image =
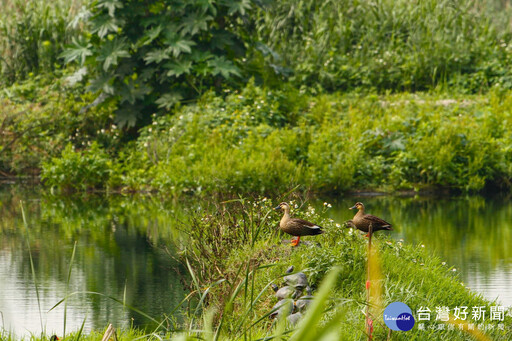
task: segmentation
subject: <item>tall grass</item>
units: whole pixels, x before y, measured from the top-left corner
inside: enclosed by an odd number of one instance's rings
[[[20,207],[24,226],[26,234],[27,249],[29,254],[30,263],[32,276],[34,283],[37,301],[41,327],[41,332],[43,336],[44,329],[40,298],[38,282],[34,265],[30,244],[29,233],[29,229],[28,225],[23,206],[23,202],[20,200]]]
[[[510,23],[510,7],[493,0],[471,1],[466,0],[444,1],[431,0],[423,1],[391,0],[369,1],[335,0],[319,2],[308,0],[288,0],[271,3],[261,11],[258,27],[260,40],[268,44],[280,58],[274,58],[273,63],[293,69],[293,81],[304,86],[334,90],[348,90],[361,88],[400,91],[413,91],[452,86],[472,92],[488,89],[491,85],[500,84],[510,88],[512,84],[511,80],[509,50],[509,38],[512,33]]]
[[[77,0],[69,1],[59,0],[55,1],[33,0],[2,0],[2,10],[0,14],[0,84],[8,84],[25,79],[29,76],[59,68],[62,64],[58,57],[63,50],[65,44],[70,43],[73,37],[77,37],[79,33],[77,29],[70,27],[70,23],[72,19],[80,9],[81,5],[87,1]]]

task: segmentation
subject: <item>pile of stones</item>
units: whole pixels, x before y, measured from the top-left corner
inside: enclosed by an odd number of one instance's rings
[[[291,325],[295,325],[302,317],[308,307],[311,303],[313,298],[311,289],[308,284],[307,276],[302,272],[292,273],[294,269],[291,265],[286,272],[286,273],[290,274],[284,277],[284,286],[280,288],[273,283],[272,286],[278,301],[273,307],[270,314],[270,318],[276,318],[282,315],[286,315],[287,320]],[[305,295],[302,294],[306,291]]]

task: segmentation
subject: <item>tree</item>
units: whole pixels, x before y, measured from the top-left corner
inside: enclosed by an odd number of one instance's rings
[[[218,88],[240,76],[245,50],[244,41],[251,37],[248,13],[254,5],[252,0],[99,0],[93,2],[88,9],[84,9],[75,19],[73,25],[85,22],[86,32],[81,39],[75,39],[72,44],[62,55],[66,63],[78,63],[81,67],[72,78],[76,81],[89,79],[89,90],[97,93],[108,100],[117,102],[116,120],[121,126],[132,127],[149,123],[152,114],[170,109],[177,104],[193,100],[203,92],[213,87]]]

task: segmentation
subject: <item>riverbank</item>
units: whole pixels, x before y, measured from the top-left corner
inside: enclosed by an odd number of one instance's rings
[[[85,191],[158,192],[178,196],[183,194],[240,193],[279,194],[295,187],[319,193],[341,193],[355,191],[412,192],[444,190],[450,192],[508,191],[512,183],[512,95],[507,92],[491,92],[483,95],[411,94],[384,95],[340,94],[307,95],[295,90],[269,90],[251,84],[224,97],[207,94],[196,104],[180,108],[174,115],[153,117],[153,123],[141,129],[137,138],[128,142],[129,136],[114,124],[112,115],[106,109],[92,108],[84,114],[80,112],[86,102],[75,101],[69,96],[55,97],[63,91],[64,84],[56,83],[40,89],[31,88],[25,96],[19,87],[11,89],[17,99],[4,97],[4,127],[1,169],[4,174],[39,174],[49,188],[66,192]],[[32,113],[27,116],[21,114],[28,110]]]
[[[209,339],[215,335],[221,340],[254,339],[275,336],[283,332],[286,339],[305,331],[299,324],[294,332],[290,326],[277,326],[267,315],[277,300],[269,284],[282,285],[285,272],[290,265],[307,275],[315,297],[323,298],[313,326],[320,332],[325,329],[345,339],[365,339],[364,317],[367,252],[367,239],[359,232],[344,228],[339,217],[331,221],[329,203],[314,208],[293,194],[284,198],[242,199],[213,203],[202,202],[202,211],[193,206],[188,214],[181,216],[182,225],[159,224],[160,234],[151,233],[156,248],[169,248],[173,243],[178,249],[174,257],[179,258],[186,268],[189,263],[189,298],[182,310],[186,319],[178,324],[169,316],[151,316],[164,322],[160,327],[147,330],[119,330],[121,339],[130,340],[140,336],[144,339],[159,337],[166,339],[179,339],[184,332],[191,338],[199,336]],[[409,305],[417,322],[414,328],[407,332],[393,332],[393,339],[412,339],[455,340],[469,338],[469,323],[477,330],[484,328],[483,333],[493,340],[506,340],[510,329],[510,319],[505,308],[503,320],[490,319],[491,310],[500,305],[489,301],[467,288],[450,262],[433,255],[432,243],[414,244],[409,239],[399,240],[390,238],[406,229],[402,222],[392,234],[375,233],[373,244],[379,255],[371,259],[375,269],[372,287],[376,290],[374,314],[374,339],[386,339],[387,331],[382,322],[382,310],[390,303],[400,301]],[[100,236],[110,229],[111,216],[116,216],[118,224],[125,220],[122,210],[136,210],[126,203],[107,209],[110,213],[105,215],[92,214],[95,220],[82,227],[84,216],[90,217],[91,213],[83,213],[84,207],[69,203],[68,209],[50,201],[45,204],[45,221],[51,221],[49,214],[57,215],[63,229],[73,226],[73,238],[93,233],[84,230],[94,230],[93,236],[102,244]],[[325,235],[303,238],[299,247],[293,248],[288,244],[289,236],[279,233],[276,227],[281,216],[271,209],[281,200],[287,200],[292,206],[292,214],[322,225],[326,231]],[[464,331],[460,331],[459,320],[453,331],[438,316],[437,307],[448,307],[453,316],[455,307],[469,307]],[[339,269],[335,279],[329,282],[329,295],[323,296],[320,287],[332,269]],[[472,307],[483,307],[486,313],[479,321],[472,318]],[[430,319],[418,321],[419,313],[425,307],[430,310]],[[99,330],[80,339],[97,340],[103,332]],[[160,204],[145,209],[156,219]],[[170,232],[177,229],[182,232],[174,238],[164,238],[162,234],[174,235]],[[377,210],[387,206],[372,204],[372,212],[382,216]],[[96,207],[99,203],[91,197],[87,202]],[[145,220],[147,215],[140,213],[138,219]],[[134,200],[132,205],[141,205],[141,200]],[[382,217],[391,217],[396,216],[391,212]],[[345,208],[344,218],[351,213]],[[76,335],[69,335],[66,339],[75,339]],[[176,307],[167,307],[166,311],[172,310]],[[147,229],[140,224],[141,231]]]

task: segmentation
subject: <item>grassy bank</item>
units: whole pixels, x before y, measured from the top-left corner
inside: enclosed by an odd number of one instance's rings
[[[292,205],[297,216],[314,221],[325,227],[326,232],[323,236],[305,238],[309,242],[294,249],[282,241],[283,236],[275,230],[280,216],[270,210],[274,203],[265,200],[230,202],[219,208],[216,214],[205,216],[192,225],[191,242],[185,250],[195,272],[195,277],[200,287],[213,283],[217,285],[208,287],[207,308],[217,313],[214,319],[219,325],[215,332],[223,339],[259,338],[275,336],[276,330],[268,318],[261,319],[276,302],[269,284],[274,283],[281,285],[286,268],[291,265],[307,274],[311,285],[318,290],[330,269],[338,267],[339,271],[327,297],[322,304],[322,316],[317,323],[318,333],[334,319],[339,319],[333,331],[338,338],[354,340],[365,339],[364,317],[361,311],[365,306],[366,293],[365,288],[367,256],[367,239],[357,231],[353,231],[336,222],[321,217],[325,214],[295,200]],[[416,327],[412,331],[393,333],[393,340],[423,339],[448,340],[468,338],[469,334],[457,330],[441,329],[436,325],[443,322],[436,320],[436,307],[444,307],[483,306],[489,311],[491,303],[468,289],[458,280],[457,271],[432,254],[421,245],[411,245],[401,241],[393,241],[384,235],[376,236],[374,246],[378,251],[377,256],[372,258],[373,266],[382,270],[373,272],[375,290],[380,292],[374,302],[375,324],[374,339],[385,339],[388,332],[382,321],[382,311],[390,303],[400,301],[410,306],[416,319],[418,310],[427,307],[432,311],[432,319],[428,322],[417,321]],[[485,332],[493,340],[506,340],[509,329]],[[418,329],[418,322],[423,323],[427,330]],[[287,337],[294,338],[292,331]]]
[[[121,340],[143,339],[148,340],[164,339],[177,340],[254,340],[258,339],[305,340],[335,339],[350,340],[366,340],[363,311],[366,306],[367,237],[325,217],[329,205],[319,212],[297,198],[288,198],[294,215],[313,221],[325,227],[326,234],[320,236],[304,237],[298,248],[292,248],[284,239],[290,238],[277,231],[277,226],[280,215],[270,209],[283,199],[233,200],[204,209],[206,213],[195,214],[186,224],[185,235],[177,243],[180,250],[179,256],[189,268],[191,278],[189,302],[185,310],[186,320],[181,324],[169,324],[170,318],[165,318],[161,326],[155,330],[118,330]],[[412,330],[405,332],[393,332],[391,340],[465,340],[475,336],[465,324],[460,331],[460,319],[455,325],[437,320],[437,307],[448,307],[453,315],[454,307],[469,307],[466,322],[478,330],[487,325],[480,340],[509,340],[512,318],[506,314],[503,321],[490,320],[491,307],[496,306],[465,287],[458,277],[457,270],[437,257],[424,247],[390,239],[388,235],[376,233],[373,243],[377,255],[372,258],[372,289],[374,293],[371,309],[374,317],[374,340],[387,340],[388,330],[383,324],[382,310],[391,303],[399,301],[408,304],[417,323]],[[273,282],[282,287],[285,271],[290,265],[307,275],[317,306],[295,327],[269,318],[272,307],[277,301],[270,286]],[[66,340],[99,340],[103,331],[96,331],[87,335],[71,334],[66,336]],[[471,312],[473,307],[482,307],[486,312],[485,321],[473,320]],[[427,307],[431,312],[430,321],[418,321],[418,311]],[[15,336],[4,331],[1,339],[14,340]],[[48,340],[35,336],[31,340]]]
[[[108,154],[106,148],[67,148],[60,156],[43,164],[43,178],[49,187],[82,190],[88,187],[114,190],[157,191],[176,194],[187,193],[237,192],[278,193],[297,185],[306,190],[334,193],[355,190],[380,190],[384,191],[445,189],[466,192],[477,192],[489,189],[508,190],[511,185],[512,169],[511,94],[496,92],[475,96],[424,94],[376,95],[306,95],[294,90],[271,91],[250,84],[242,91],[228,95],[225,99],[209,94],[196,105],[181,108],[174,116],[155,117],[152,125],[141,130],[140,137],[117,154]],[[80,169],[82,173],[70,173],[69,169]]]

